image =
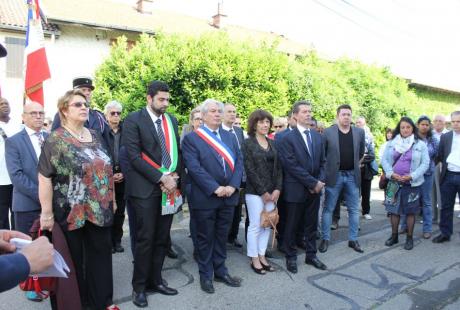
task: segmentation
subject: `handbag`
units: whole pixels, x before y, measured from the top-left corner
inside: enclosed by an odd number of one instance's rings
[[[273,230],[272,241],[272,248],[274,248],[274,245],[276,238],[275,239],[277,232],[276,227],[279,221],[279,218],[278,209],[275,203],[275,207],[272,211],[267,211],[264,205],[264,207],[261,213],[261,218],[260,223],[261,227],[266,228],[270,228],[270,226]]]
[[[33,291],[39,296],[43,299],[46,299],[51,294],[56,291],[57,283],[57,278],[53,277],[38,277],[34,275],[27,278],[27,279],[19,284],[20,289],[24,291]],[[33,239],[35,239],[42,236],[42,231],[40,228],[40,220],[36,219],[33,224],[29,232]]]
[[[379,189],[384,190],[387,188],[389,180],[385,175],[385,174],[384,170],[380,176],[379,183]],[[402,156],[402,153],[401,153],[394,162],[392,166],[393,168]]]

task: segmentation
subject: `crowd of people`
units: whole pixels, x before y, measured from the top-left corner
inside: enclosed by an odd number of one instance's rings
[[[16,249],[8,242],[15,237],[30,239],[28,235],[34,224],[51,233],[50,239],[39,237],[19,253],[0,255],[0,291],[7,290],[51,265],[53,245],[66,258],[71,271],[69,279],[59,279],[60,285],[50,298],[53,309],[118,309],[113,300],[112,254],[124,252],[121,242],[126,209],[128,214],[131,246],[133,256],[132,301],[138,307],[148,307],[147,293],[154,291],[166,295],[179,294],[161,275],[166,255],[173,257],[170,232],[174,214],[178,212],[186,199],[190,213],[190,231],[199,272],[201,290],[214,294],[214,281],[233,287],[242,286],[242,279],[233,275],[226,264],[227,244],[242,248],[238,236],[243,204],[246,210],[245,236],[250,268],[260,276],[277,270],[266,257],[272,228],[277,230],[278,249],[284,253],[288,272],[297,273],[298,247],[305,251],[305,263],[323,271],[328,269],[316,252],[327,253],[331,238],[331,230],[338,225],[336,214],[343,202],[348,212],[348,247],[361,254],[365,250],[358,241],[360,212],[365,219],[372,220],[370,213],[371,182],[378,173],[374,139],[363,117],[353,118],[351,105],[344,104],[337,107],[335,124],[327,128],[313,117],[314,104],[305,100],[295,102],[287,118],[275,118],[267,111],[258,108],[248,116],[246,131],[242,129],[235,105],[208,99],[191,111],[189,121],[180,134],[178,120],[167,111],[171,92],[166,82],[154,81],[147,86],[145,107],[129,114],[121,121],[123,105],[116,101],[108,102],[103,113],[90,108],[91,94],[94,88],[90,78],[76,78],[71,89],[58,100],[58,112],[53,121],[46,119],[50,131],[46,130],[43,106],[32,101],[24,105],[22,125],[10,121],[8,100],[0,98],[0,252],[13,253]],[[385,131],[386,141],[380,151],[385,197],[384,203],[392,226],[392,234],[385,244],[391,246],[397,243],[400,232],[406,233],[405,250],[412,250],[414,226],[418,213],[423,213],[423,238],[431,239],[433,218],[438,219],[441,233],[432,240],[436,243],[449,241],[453,232],[453,213],[456,196],[460,193],[460,110],[451,114],[451,130],[447,131],[439,125],[441,115],[434,118],[434,130],[429,117],[421,116],[416,123],[408,117],[402,117],[394,130]],[[272,226],[263,224],[262,214],[279,214],[279,222]],[[39,301],[44,297],[33,291],[25,293],[29,299]],[[60,235],[65,242],[57,242]]]

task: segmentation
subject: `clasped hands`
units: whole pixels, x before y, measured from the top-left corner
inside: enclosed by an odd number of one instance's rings
[[[325,184],[324,182],[318,181],[313,189],[309,189],[310,193],[313,194],[319,194],[322,190],[324,188]]]
[[[163,193],[170,194],[174,193],[177,187],[177,181],[179,178],[178,173],[174,172],[170,174],[165,174],[161,177],[160,182],[160,187]]]
[[[219,197],[229,197],[234,193],[236,189],[234,187],[230,186],[220,186],[213,192]]]
[[[273,194],[270,194],[267,192],[262,195],[262,199],[264,203],[265,204],[270,201],[274,202],[276,204],[278,200],[280,195],[280,191],[279,190],[275,190],[271,193]]]
[[[412,177],[410,175],[406,175],[402,176],[398,174],[394,173],[393,173],[391,177],[394,180],[402,183],[406,183],[412,180]]]

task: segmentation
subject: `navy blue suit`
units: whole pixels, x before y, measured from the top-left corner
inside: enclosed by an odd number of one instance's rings
[[[24,255],[18,253],[10,254],[0,255],[0,293],[4,291],[8,290],[16,286],[27,278],[29,274],[30,268],[29,264]]]
[[[295,232],[298,225],[299,221],[304,221],[306,234],[306,253],[307,257],[312,258],[316,256],[316,236],[320,194],[311,193],[310,190],[314,189],[318,181],[324,182],[325,178],[324,166],[325,162],[324,151],[320,134],[313,130],[310,130],[313,150],[309,151],[301,133],[298,128],[295,128],[280,141],[280,147],[279,151],[284,173],[283,188],[283,198],[286,205],[286,223],[284,240],[283,244],[287,259],[295,259],[297,255],[295,245]]]
[[[5,156],[8,170],[13,186],[13,194],[12,209],[15,214],[15,226],[18,231],[28,234],[34,220],[39,216],[41,208],[38,195],[38,160],[28,132],[24,129],[6,140],[6,152]],[[44,139],[48,135],[44,133]]]
[[[191,186],[189,198],[191,205],[191,216],[196,224],[196,239],[200,277],[211,281],[213,274],[221,277],[228,273],[227,268],[225,267],[227,235],[233,218],[234,206],[238,203],[239,193],[243,170],[243,165],[241,156],[235,136],[222,129],[218,129],[219,134],[222,141],[237,156],[233,173],[227,162],[224,170],[222,159],[217,152],[194,132],[185,136],[182,145],[182,155],[187,168]],[[213,194],[219,186],[231,186],[236,189],[232,196],[223,198]]]

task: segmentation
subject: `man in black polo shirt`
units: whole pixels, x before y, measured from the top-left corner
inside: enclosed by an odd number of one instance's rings
[[[357,240],[359,227],[359,191],[361,179],[360,162],[364,155],[365,147],[365,134],[363,129],[351,126],[352,114],[352,108],[348,105],[340,105],[337,110],[337,124],[330,127],[325,130],[323,136],[325,149],[326,163],[326,193],[322,219],[322,240],[319,247],[319,252],[326,252],[330,239],[330,229],[332,218],[332,214],[338,198],[343,189],[344,197],[348,211],[349,217],[349,222],[348,245],[356,251],[361,253],[363,252]]]

